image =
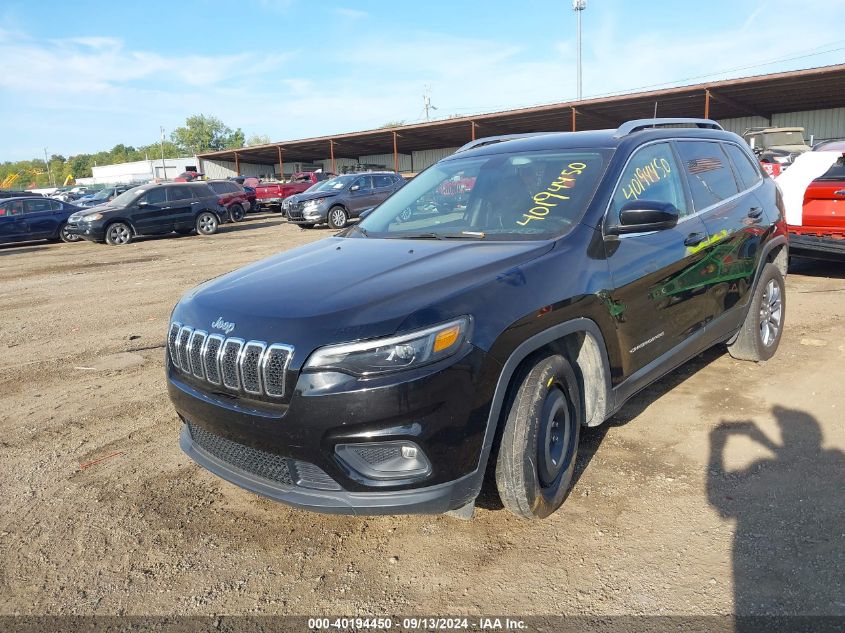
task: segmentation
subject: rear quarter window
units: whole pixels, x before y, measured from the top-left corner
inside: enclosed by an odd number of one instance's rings
[[[760,181],[761,175],[758,167],[742,149],[736,145],[727,142],[723,147],[735,169],[744,190],[750,188]]]
[[[739,193],[738,185],[720,143],[700,141],[678,141],[677,145],[692,196],[695,209],[700,211]]]

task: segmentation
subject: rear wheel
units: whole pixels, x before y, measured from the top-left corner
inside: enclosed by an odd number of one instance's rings
[[[212,212],[201,212],[197,218],[196,223],[196,230],[199,235],[212,235],[216,233],[219,225],[218,219]]]
[[[328,210],[327,220],[329,227],[333,229],[341,229],[345,227],[348,220],[348,216],[346,211],[343,207],[335,206]]]
[[[496,465],[496,483],[504,506],[515,515],[529,519],[545,518],[559,508],[568,494],[574,473],[582,418],[580,389],[573,368],[562,355],[552,355],[541,359],[524,373],[513,398],[503,432]]]
[[[229,213],[230,217],[233,222],[239,222],[243,220],[245,216],[245,212],[242,206],[236,203],[229,208]]]
[[[777,350],[782,333],[785,315],[785,287],[783,277],[779,269],[773,263],[767,263],[764,268],[758,281],[744,322],[735,341],[727,347],[729,354],[736,359],[754,361],[764,361],[770,359]]]
[[[126,223],[120,222],[115,222],[106,227],[105,238],[106,243],[110,245],[124,245],[130,243],[132,236],[132,232],[130,227]]]
[[[59,230],[59,238],[62,242],[69,243],[77,242],[81,239],[79,236],[69,233],[66,224],[62,224]]]

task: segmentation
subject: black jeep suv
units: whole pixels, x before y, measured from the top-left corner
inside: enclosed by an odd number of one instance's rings
[[[180,445],[191,458],[221,477],[250,490],[299,507],[337,513],[471,513],[489,463],[505,507],[523,518],[546,517],[561,505],[571,484],[581,427],[600,425],[636,392],[710,346],[726,342],[730,355],[747,360],[768,359],[777,349],[784,324],[787,236],[779,190],[761,171],[743,139],[706,120],[658,119],[630,122],[615,130],[502,137],[477,140],[418,175],[359,223],[332,237],[292,250],[207,282],[186,294],[174,310],[168,336],[166,369],[170,396],[183,422]],[[411,215],[448,181],[464,183],[470,190],[461,198],[440,196],[437,211]]]
[[[219,224],[229,218],[229,213],[219,202],[217,194],[204,182],[181,183],[173,183],[142,185],[128,190],[102,205],[80,211],[68,218],[67,233],[90,241],[104,242],[110,245],[126,245],[136,236],[173,233],[188,234],[195,231],[202,236],[216,233]]]

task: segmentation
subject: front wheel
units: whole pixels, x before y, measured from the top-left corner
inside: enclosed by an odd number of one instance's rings
[[[328,226],[333,229],[341,229],[345,227],[348,220],[348,216],[346,210],[338,205],[330,209],[327,216]]]
[[[236,223],[242,221],[245,216],[245,212],[243,208],[240,204],[233,204],[229,209],[229,214],[232,222]]]
[[[198,234],[207,236],[215,234],[217,231],[219,222],[217,217],[212,212],[203,212],[197,217],[196,224],[196,230]]]
[[[116,246],[128,244],[131,240],[132,234],[131,228],[125,223],[121,222],[114,222],[107,227],[105,237],[106,244]]]
[[[779,269],[773,263],[767,263],[764,267],[756,286],[746,317],[735,341],[728,346],[728,352],[732,357],[740,360],[763,361],[770,359],[777,350],[783,329],[785,314],[785,286],[783,277]]]
[[[561,506],[569,491],[575,468],[582,419],[580,389],[574,370],[563,355],[552,355],[540,359],[523,373],[509,410],[502,437],[496,464],[496,483],[504,506],[515,515],[529,519],[546,518]]]

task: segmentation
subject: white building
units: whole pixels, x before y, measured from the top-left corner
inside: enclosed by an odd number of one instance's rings
[[[196,157],[184,157],[186,158],[156,159],[117,164],[98,166],[92,167],[93,177],[76,179],[77,184],[107,184],[130,183],[142,183],[157,179],[171,179],[186,171],[197,169],[199,163]]]

